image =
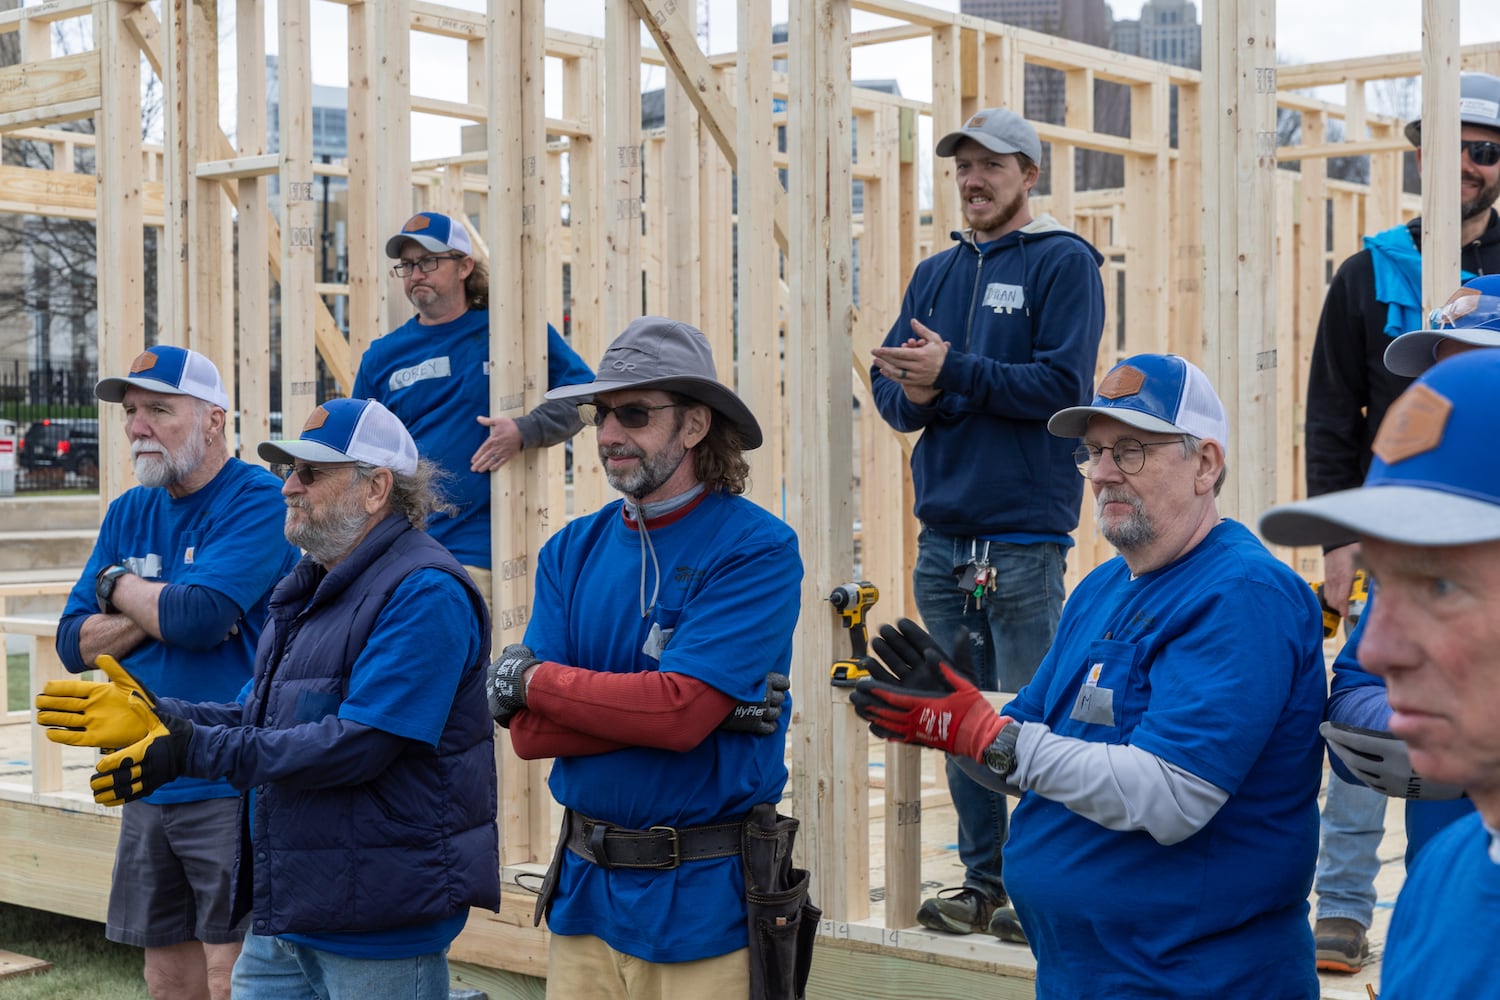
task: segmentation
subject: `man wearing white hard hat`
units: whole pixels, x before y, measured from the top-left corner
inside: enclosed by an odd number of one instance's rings
[[[1390,709],[1385,753],[1399,750],[1420,780],[1464,789],[1478,813],[1447,825],[1412,861],[1388,933],[1382,968],[1381,1000],[1492,996],[1494,981],[1490,952],[1480,944],[1500,936],[1500,726],[1500,660],[1500,466],[1483,457],[1493,432],[1493,399],[1500,382],[1500,351],[1475,351],[1437,363],[1394,403],[1374,443],[1374,458],[1363,486],[1271,509],[1261,518],[1261,532],[1274,542],[1291,545],[1357,543],[1377,590],[1362,623],[1359,664],[1384,680]]]
[[[997,714],[965,675],[962,645],[956,660],[914,623],[883,627],[873,646],[887,666],[859,684],[851,700],[877,736],[944,749],[970,775],[1018,797],[1005,850],[1006,884],[1036,961],[1036,996],[1044,1000],[1090,997],[1318,997],[1307,899],[1314,867],[1322,746],[1317,730],[1326,697],[1319,617],[1311,589],[1240,524],[1219,517],[1215,504],[1230,435],[1223,407],[1203,372],[1178,356],[1147,354],[1123,360],[1105,376],[1092,403],[1055,413],[1047,428],[1061,438],[1083,438],[1074,456],[1094,495],[1099,529],[1120,553],[1081,581],[1064,607],[1056,639],[1031,682]]]

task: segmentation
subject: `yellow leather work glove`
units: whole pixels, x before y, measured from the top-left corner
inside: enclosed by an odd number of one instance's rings
[[[115,806],[144,797],[179,776],[185,767],[188,749],[195,727],[189,721],[168,715],[153,715],[153,725],[142,738],[133,744],[102,757],[96,764],[96,774],[90,782],[94,798],[100,805]]]
[[[47,739],[66,745],[111,748],[127,746],[143,738],[158,721],[153,711],[156,701],[152,693],[112,657],[106,654],[96,658],[95,663],[110,679],[106,682],[64,679],[49,681],[35,699],[38,724],[46,727]]]

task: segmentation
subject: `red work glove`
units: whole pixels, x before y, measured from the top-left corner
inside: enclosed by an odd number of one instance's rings
[[[850,699],[858,715],[870,723],[872,733],[883,738],[932,747],[979,761],[1002,728],[1012,720],[997,714],[968,676],[969,659],[967,645],[959,645],[959,657],[950,657],[915,623],[902,619],[896,629],[883,625],[880,638],[872,643],[894,683],[867,678],[860,681]]]

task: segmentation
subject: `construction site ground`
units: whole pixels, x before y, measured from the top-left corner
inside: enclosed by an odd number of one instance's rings
[[[1405,842],[1404,813],[1401,801],[1391,800],[1380,854],[1381,866],[1376,882],[1378,900],[1370,936],[1372,962],[1357,975],[1323,975],[1322,983],[1324,1000],[1367,1000],[1366,984],[1378,987],[1380,958],[1391,913],[1403,879]],[[924,754],[921,871],[924,897],[943,887],[961,884],[963,875],[956,848],[956,821],[943,781],[940,754]],[[901,944],[908,947],[922,947],[948,954],[959,954],[1021,968],[1035,967],[1028,950],[980,935],[958,937],[930,933],[916,927],[901,929]],[[884,742],[872,738],[870,745],[871,806],[870,839],[871,875],[871,923],[884,923],[884,835],[883,806]],[[0,786],[16,787],[30,781],[30,726],[26,724],[0,725]],[[64,747],[64,791],[84,797],[92,769],[92,751]],[[815,831],[803,829],[802,836],[817,835]],[[896,925],[914,922],[914,914]]]

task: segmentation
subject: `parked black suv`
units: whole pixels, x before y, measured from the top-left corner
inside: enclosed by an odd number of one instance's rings
[[[21,446],[19,462],[22,468],[33,471],[54,469],[90,478],[98,475],[98,420],[85,418],[63,418],[34,421],[27,429]]]

